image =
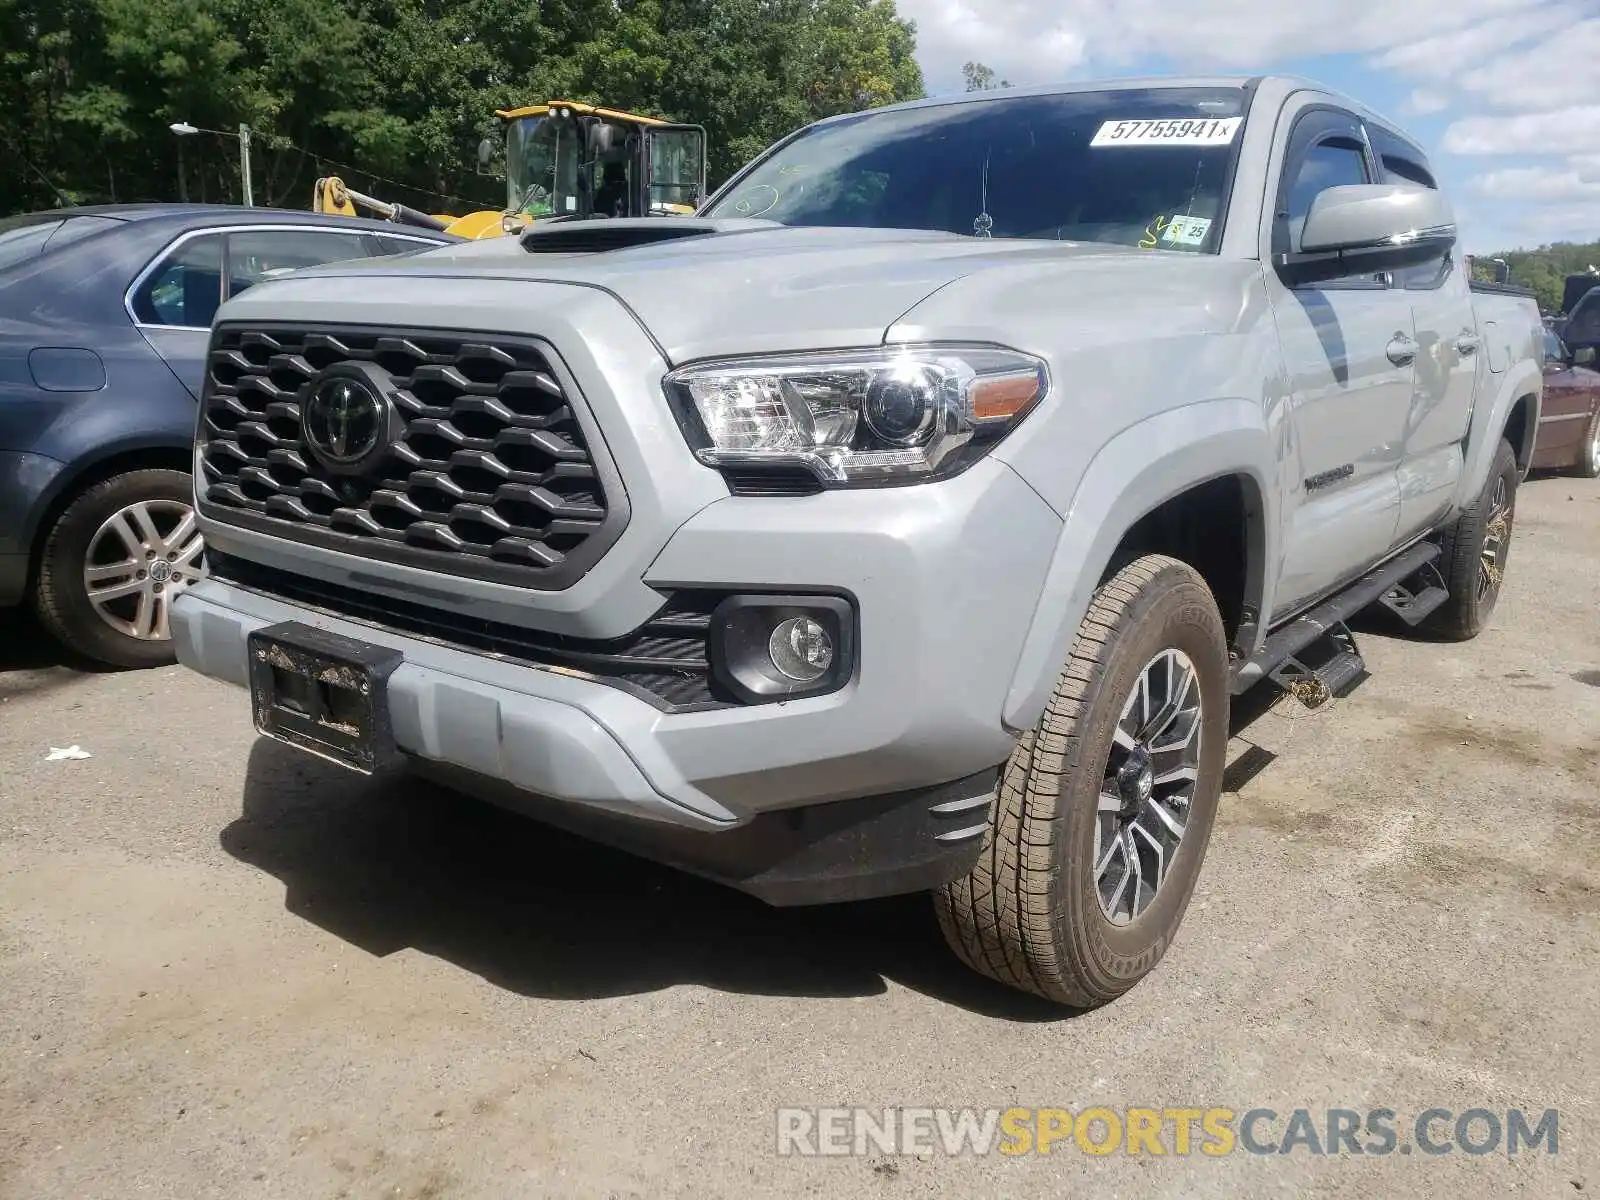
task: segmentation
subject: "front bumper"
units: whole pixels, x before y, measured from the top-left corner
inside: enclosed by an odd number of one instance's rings
[[[859,619],[855,675],[841,690],[815,698],[672,713],[606,683],[412,636],[213,579],[191,588],[173,607],[174,636],[179,659],[200,672],[245,686],[248,632],[280,621],[298,620],[402,652],[406,662],[392,679],[395,733],[403,751],[454,764],[535,793],[705,827],[735,824],[761,811],[943,784],[1005,761],[1015,742],[999,716],[1059,527],[1059,518],[1007,466],[987,460],[951,481],[921,487],[828,493],[803,499],[727,497],[696,514],[661,548],[642,581],[651,588],[840,590],[852,596]],[[220,526],[205,529],[216,550],[248,557],[251,536]],[[383,591],[384,576],[352,566],[369,591]],[[543,616],[529,601],[523,619]]]
[[[858,609],[859,651],[855,674],[842,690],[812,699],[671,713],[608,683],[423,639],[296,604],[215,578],[190,589],[173,607],[174,638],[180,662],[207,675],[246,687],[248,634],[293,619],[402,652],[405,662],[389,680],[394,737],[402,751],[474,791],[566,822],[598,826],[597,835],[771,895],[834,898],[848,880],[850,896],[963,872],[975,852],[995,771],[1015,745],[999,716],[1060,520],[1006,465],[987,460],[953,480],[924,487],[827,493],[807,498],[725,498],[696,513],[661,549],[642,582],[654,588],[832,588],[851,594]],[[241,552],[239,531],[218,528],[229,553]],[[789,850],[813,856],[797,867]]]

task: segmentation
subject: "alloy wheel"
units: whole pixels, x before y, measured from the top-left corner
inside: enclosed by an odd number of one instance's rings
[[[204,577],[203,543],[192,507],[179,501],[154,499],[128,505],[106,519],[90,541],[83,571],[84,588],[98,617],[117,632],[141,641],[169,641],[171,600]]]
[[[1510,500],[1510,489],[1505,476],[1501,475],[1495,480],[1480,556],[1477,595],[1480,601],[1486,599],[1498,588],[1503,576],[1509,549],[1513,516]]]
[[[1103,914],[1115,925],[1128,925],[1151,905],[1169,874],[1185,830],[1199,775],[1203,705],[1196,667],[1183,651],[1167,648],[1145,665],[1118,719],[1099,794],[1094,853],[1095,885]]]

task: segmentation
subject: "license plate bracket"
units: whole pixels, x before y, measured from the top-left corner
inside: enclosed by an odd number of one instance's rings
[[[261,734],[329,760],[361,774],[374,774],[400,757],[393,737],[388,700],[388,680],[403,661],[402,653],[298,622],[285,622],[250,632],[248,639],[251,696],[255,727]]]

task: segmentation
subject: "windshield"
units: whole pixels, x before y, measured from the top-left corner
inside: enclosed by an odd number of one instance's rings
[[[544,116],[517,118],[507,128],[507,209],[536,217],[577,211],[578,132],[571,124]]]
[[[874,113],[870,111],[809,129],[768,154],[701,215],[762,218],[796,226],[843,226],[941,231],[972,236],[1100,242],[1186,252],[1216,252],[1230,167],[1242,134],[1244,91],[1232,87],[1129,89],[1007,98]]]

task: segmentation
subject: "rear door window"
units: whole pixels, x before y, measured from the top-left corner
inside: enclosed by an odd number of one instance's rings
[[[1437,183],[1425,156],[1420,150],[1384,127],[1368,122],[1367,131],[1379,166],[1380,182],[1388,184],[1404,184],[1437,190]],[[1451,262],[1447,256],[1436,263],[1396,270],[1391,276],[1396,286],[1412,289],[1428,289],[1442,283]]]
[[[363,235],[358,232],[299,230],[260,230],[240,231],[229,234],[228,255],[229,296],[235,296],[256,284],[300,269],[369,256],[371,252]]]
[[[222,299],[222,234],[208,234],[183,241],[173,248],[145,278],[135,291],[132,304],[136,319],[143,324],[174,327],[209,328]]]
[[[416,253],[436,248],[443,243],[377,234],[372,237],[382,255],[387,256],[391,255]]]

